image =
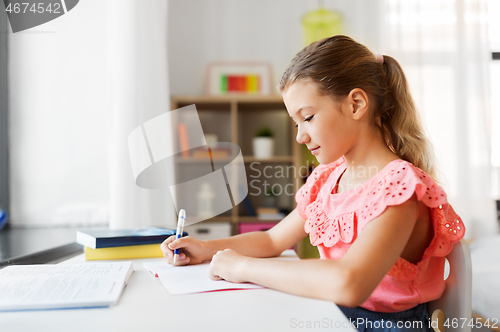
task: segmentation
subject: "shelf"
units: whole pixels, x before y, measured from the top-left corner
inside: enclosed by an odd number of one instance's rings
[[[217,222],[228,222],[235,223],[242,222],[263,223],[276,223],[282,220],[283,219],[260,219],[259,220],[257,216],[239,216],[235,217],[231,216],[218,216],[205,220],[201,221],[204,223]],[[186,221],[187,225],[190,222],[189,217],[188,217]]]
[[[185,157],[184,157],[180,157],[182,158],[176,158],[175,161],[181,163],[206,163],[208,160],[208,158]],[[213,161],[215,163],[228,163],[233,160],[230,158],[214,158]]]
[[[271,158],[265,158],[267,159],[252,157],[254,156],[243,156],[245,163],[259,162],[264,163],[289,163],[293,162],[293,156],[275,156]]]
[[[276,223],[282,220],[283,219],[258,219],[258,217],[256,216],[239,216],[238,218],[238,222],[244,222],[263,223]]]
[[[278,186],[287,192],[276,201],[277,207],[285,208],[291,210],[295,207],[294,195],[290,193],[295,191],[298,184],[296,170],[300,170],[301,152],[300,147],[295,140],[295,129],[284,104],[281,95],[257,95],[230,94],[215,96],[172,96],[171,101],[171,109],[177,109],[188,105],[195,104],[204,134],[216,134],[219,142],[229,142],[238,146],[243,156],[248,183],[249,201],[253,207],[264,206],[264,192],[268,186]],[[274,133],[276,152],[280,154],[269,158],[258,158],[253,155],[253,147],[252,140],[256,131],[264,126],[269,126]],[[239,202],[228,213],[224,213],[224,217],[215,217],[206,221],[226,221],[231,223],[233,235],[238,233],[238,225],[242,223],[276,223],[281,220],[263,220],[253,216],[246,215],[247,211],[243,202]],[[179,154],[175,159],[180,174],[184,174],[185,181],[205,175],[206,170],[203,166],[208,163],[208,158],[184,157]],[[234,156],[213,159],[213,167],[218,168],[222,165],[227,165],[233,161]],[[183,199],[190,199],[189,194],[182,192],[178,192]]]
[[[274,109],[274,110],[278,109],[287,112],[283,100],[280,94],[263,95],[253,94],[255,95],[237,94],[227,94],[229,95],[210,96],[176,96],[171,99],[173,105],[177,108],[183,107],[188,105],[195,104],[198,111],[220,111],[229,111],[234,106],[240,111],[256,111]]]
[[[235,219],[231,216],[215,216],[217,217],[212,217],[212,218],[201,221],[201,222],[205,223],[206,222],[233,222],[233,219]],[[189,225],[190,220],[188,215],[186,222]]]
[[[293,156],[275,156],[271,158],[258,158],[251,156],[243,156],[244,162],[247,163],[257,162],[264,163],[293,163]],[[204,163],[208,160],[206,158],[184,157],[176,158],[176,162],[183,163]],[[215,163],[228,163],[233,160],[230,158],[214,158],[213,161]]]
[[[274,102],[283,102],[283,97],[279,94],[262,95],[256,94],[251,95],[241,94],[228,94],[226,95],[207,95],[199,96],[181,95],[173,97],[172,96],[172,100],[178,103],[215,103],[226,102],[251,103]]]

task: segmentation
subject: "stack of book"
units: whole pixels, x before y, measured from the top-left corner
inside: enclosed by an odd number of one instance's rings
[[[192,150],[192,157],[195,158],[203,158],[220,159],[227,158],[230,156],[230,152],[231,152],[229,148],[220,147],[213,147],[209,149],[207,148],[209,147],[199,147]]]
[[[127,230],[81,230],[77,231],[76,242],[84,246],[85,260],[106,260],[163,257],[163,253],[160,248],[160,244],[166,239],[171,236],[175,236],[175,230],[171,229],[151,227],[152,228],[143,228]],[[188,235],[184,231],[183,236]]]
[[[0,231],[7,223],[7,217],[6,213],[2,210],[0,208]]]

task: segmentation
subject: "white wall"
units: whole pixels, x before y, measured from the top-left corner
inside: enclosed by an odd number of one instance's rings
[[[105,9],[98,0],[86,0],[80,2],[75,8],[60,18],[29,30],[9,35],[10,87],[10,148],[12,225],[43,225],[48,226],[60,223],[92,223],[107,222],[109,194],[108,186],[107,137],[108,119],[106,85],[106,32]]]
[[[210,61],[235,60],[270,61],[273,69],[274,83],[278,82],[283,72],[293,57],[304,45],[301,22],[301,17],[306,13],[319,8],[317,0],[256,0],[252,1],[236,0],[190,0],[186,1],[171,1],[169,11],[169,62],[171,94],[202,94],[206,92],[205,79],[207,65]],[[344,17],[345,33],[376,51],[379,24],[373,20],[379,19],[377,1],[369,0],[346,1],[340,0],[328,0],[323,2],[325,8],[340,12]]]
[[[109,190],[108,158],[109,106],[109,91],[107,75],[107,9],[102,0],[84,0],[64,16],[38,27],[10,35],[10,104],[12,225],[21,226],[71,224],[96,224],[108,222]],[[216,60],[259,60],[272,62],[275,84],[292,58],[304,45],[300,20],[302,15],[318,8],[318,0],[186,0],[169,0],[169,65],[171,94],[205,94],[205,72],[208,62]],[[326,8],[340,11],[344,16],[345,32],[370,47],[377,45],[377,24],[371,21],[376,18],[377,2],[368,0],[350,1],[324,1]]]

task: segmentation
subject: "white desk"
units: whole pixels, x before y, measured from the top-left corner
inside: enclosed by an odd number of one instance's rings
[[[147,259],[133,260],[134,271],[117,305],[109,308],[33,311],[0,313],[0,332],[40,332],[75,331],[118,332],[137,331],[152,332],[159,331],[164,332],[169,331],[182,332],[199,331],[208,332],[212,331],[223,332],[257,331],[338,330],[355,331],[337,306],[331,302],[300,297],[268,289],[259,289],[228,291],[222,291],[172,296],[164,289],[159,280],[146,271],[141,263]],[[84,262],[83,255],[79,255],[65,262]],[[163,261],[161,258],[148,259],[148,261]]]

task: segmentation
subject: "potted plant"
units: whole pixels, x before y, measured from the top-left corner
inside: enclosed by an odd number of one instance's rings
[[[274,134],[270,128],[266,126],[261,128],[257,131],[253,140],[253,151],[255,157],[265,159],[273,157],[274,147],[274,137],[273,139]]]

